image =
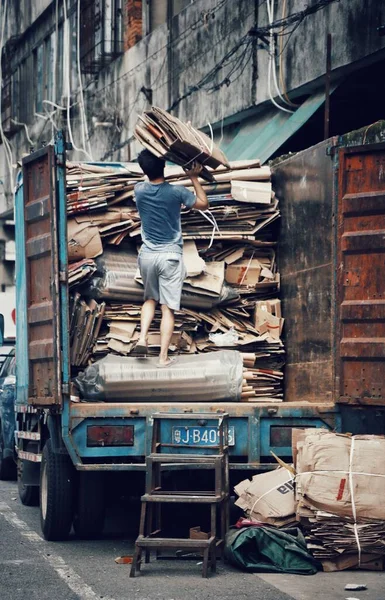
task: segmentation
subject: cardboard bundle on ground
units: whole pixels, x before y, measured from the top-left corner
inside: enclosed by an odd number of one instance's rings
[[[235,504],[245,511],[245,514],[252,520],[280,527],[295,521],[294,477],[291,471],[284,468],[278,468],[278,469],[253,476],[252,480],[246,479],[234,487],[235,492],[239,497]]]
[[[306,531],[310,549],[316,557],[320,559],[328,570],[336,570],[363,565],[366,560],[377,560],[378,555],[385,555],[385,546],[383,542],[385,529],[385,506],[383,500],[385,493],[385,464],[383,459],[385,450],[385,438],[381,436],[350,436],[332,433],[326,430],[310,430],[295,431],[293,442],[297,473],[296,482],[297,515]]]

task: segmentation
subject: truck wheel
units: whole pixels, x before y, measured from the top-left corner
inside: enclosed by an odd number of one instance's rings
[[[24,461],[18,458],[17,469],[17,475],[18,489],[19,497],[23,505],[28,506],[37,506],[39,503],[39,486],[35,486],[29,485],[24,484],[22,480],[23,476],[23,469]]]
[[[3,437],[1,429],[1,423],[0,426],[0,480],[14,480],[16,476],[16,466],[14,462],[12,457],[4,457],[3,454],[4,446]]]
[[[71,462],[68,456],[56,453],[53,450],[51,440],[48,439],[43,449],[40,473],[40,512],[41,528],[45,539],[49,541],[56,541],[66,539],[68,536],[71,528],[73,517],[73,486],[74,470]]]
[[[74,529],[79,538],[89,539],[100,535],[103,529],[105,514],[105,496],[104,477],[102,473],[92,472],[79,472],[77,499],[75,510]]]

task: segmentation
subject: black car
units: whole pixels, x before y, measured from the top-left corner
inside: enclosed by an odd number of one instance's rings
[[[16,479],[15,446],[15,441],[14,437],[15,429],[15,413],[14,408],[15,404],[16,382],[16,363],[15,350],[14,346],[2,346],[0,349],[0,480]]]

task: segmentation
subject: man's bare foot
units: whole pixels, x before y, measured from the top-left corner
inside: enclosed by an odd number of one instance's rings
[[[166,357],[168,358],[164,359],[159,358],[159,361],[157,365],[158,368],[165,368],[175,363],[177,359],[175,357],[171,358]]]
[[[148,350],[147,339],[145,338],[140,338],[134,346],[131,351],[132,356],[147,356],[148,354]]]

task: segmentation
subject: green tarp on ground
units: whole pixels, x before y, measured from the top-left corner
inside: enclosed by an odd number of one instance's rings
[[[317,572],[317,563],[307,550],[305,539],[300,530],[295,527],[280,529],[269,527],[250,526],[239,529],[231,528],[227,535],[224,554],[227,561],[231,564],[243,570],[250,572],[268,572],[311,575]]]

